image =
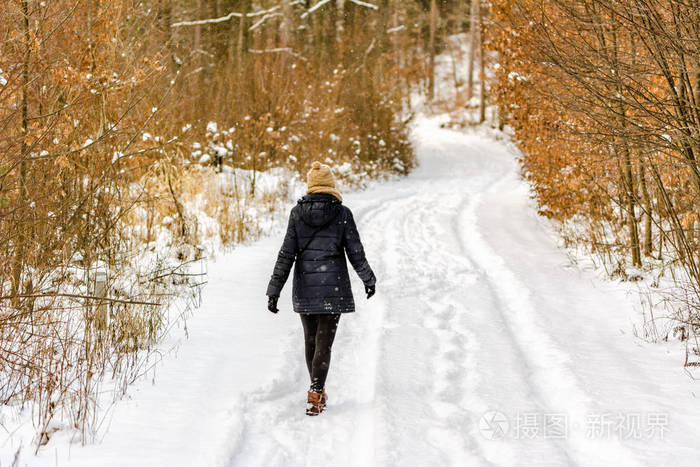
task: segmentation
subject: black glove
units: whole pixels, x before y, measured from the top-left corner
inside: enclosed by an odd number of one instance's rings
[[[270,296],[268,299],[268,310],[273,313],[278,313],[279,309],[277,307],[278,297],[274,297]]]
[[[365,285],[365,291],[367,295],[367,299],[371,298],[375,293],[376,289],[376,286],[374,285]]]

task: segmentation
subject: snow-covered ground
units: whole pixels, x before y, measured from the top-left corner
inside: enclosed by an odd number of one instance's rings
[[[129,390],[129,397],[111,409],[99,442],[84,447],[68,443],[68,434],[57,433],[36,457],[24,453],[18,465],[98,466],[434,466],[497,465],[696,465],[700,456],[700,419],[696,384],[683,371],[679,356],[660,345],[646,344],[633,337],[629,317],[635,303],[619,286],[571,266],[551,230],[537,215],[526,186],[519,177],[515,153],[504,143],[479,130],[461,132],[440,128],[440,118],[419,118],[412,133],[421,166],[406,179],[379,184],[363,192],[347,194],[344,201],[354,211],[370,261],[378,277],[378,295],[366,302],[356,281],[358,313],[341,317],[328,383],[329,408],[320,418],[304,416],[307,382],[300,320],[291,310],[290,285],[285,288],[278,316],[266,312],[265,290],[281,240],[281,234],[219,256],[209,267],[209,280],[200,310],[187,322],[189,338],[175,335],[166,348],[179,341],[178,350]],[[2,447],[2,453],[15,453],[11,436]]]

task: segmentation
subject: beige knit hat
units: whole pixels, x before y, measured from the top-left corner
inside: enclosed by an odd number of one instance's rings
[[[315,161],[307,174],[308,194],[315,193],[325,193],[330,194],[342,201],[342,197],[340,193],[336,188],[335,178],[330,167],[317,161]]]

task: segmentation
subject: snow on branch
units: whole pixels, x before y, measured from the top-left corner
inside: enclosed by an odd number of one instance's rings
[[[199,20],[178,22],[172,24],[171,27],[194,26],[198,25],[211,24],[219,23],[227,21],[234,17],[239,18],[243,16],[240,12],[232,12],[222,17]],[[273,13],[280,8],[280,6],[276,6],[267,10],[263,10],[246,14],[246,17],[250,18],[260,16],[264,16]]]
[[[300,17],[305,18],[312,13],[313,13],[331,1],[332,0],[321,0],[305,12]],[[359,0],[348,0],[357,5],[362,6],[376,10],[380,8],[373,4],[369,3]]]
[[[378,6],[373,4],[369,3],[359,0],[348,0],[351,2],[357,5],[362,6],[376,10],[380,9],[379,8]]]
[[[266,21],[267,19],[280,16],[283,16],[282,13],[270,13],[272,14],[267,14],[265,15],[250,27],[249,30],[252,31],[256,29]]]
[[[313,13],[319,9],[323,6],[331,1],[332,0],[320,0],[320,1],[310,8],[300,16],[303,18],[305,18],[312,13]]]
[[[232,12],[224,16],[217,18],[208,19],[192,21],[185,21],[171,24],[171,27],[194,26],[196,25],[211,24],[223,22],[230,20],[233,17],[237,17],[239,18],[243,15],[240,13]]]
[[[249,13],[248,12],[247,17],[254,17],[268,14],[273,13],[281,8],[279,5],[271,8],[267,10],[263,10],[255,12]]]

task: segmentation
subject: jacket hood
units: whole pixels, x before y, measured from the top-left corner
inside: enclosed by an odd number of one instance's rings
[[[341,203],[334,195],[323,193],[316,194],[308,194],[301,198],[298,202],[300,209],[300,218],[306,224],[312,227],[319,227],[332,221],[341,212]]]

